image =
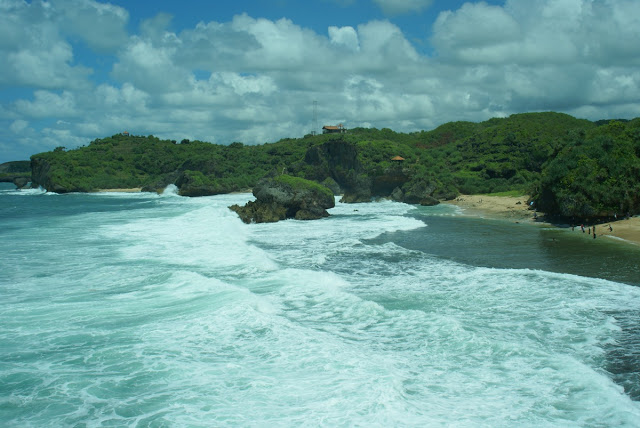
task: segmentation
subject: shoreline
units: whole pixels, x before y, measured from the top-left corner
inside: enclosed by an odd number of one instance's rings
[[[96,193],[137,193],[141,192],[142,188],[118,188],[114,189],[98,189],[94,192]]]
[[[518,197],[504,196],[472,195],[461,195],[454,200],[442,202],[461,208],[463,216],[478,217],[497,220],[510,220],[516,223],[526,223],[563,229],[564,227],[545,221],[544,213],[539,213],[538,218],[534,219],[534,211],[528,209],[527,202],[529,198],[526,194]],[[598,238],[606,238],[612,242],[621,242],[640,247],[640,216],[610,222],[585,224],[585,231],[595,226]],[[586,238],[593,239],[591,235],[584,232]],[[577,233],[580,233],[579,225],[576,225]],[[613,230],[609,231],[609,224]],[[570,228],[570,224],[565,227]]]

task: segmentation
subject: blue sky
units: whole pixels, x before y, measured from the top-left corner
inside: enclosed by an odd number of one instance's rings
[[[480,121],[522,112],[554,110],[589,119],[640,117],[640,2],[636,0],[548,0],[454,1],[432,0],[335,0],[139,1],[53,0],[45,1],[0,0],[0,162],[23,159],[58,146],[73,148],[121,131],[179,140],[186,138],[225,144],[237,141],[255,145],[288,137],[300,137],[312,130],[313,101],[317,101],[318,125],[343,123],[348,127],[386,127],[405,132],[431,129],[445,122],[460,120]]]

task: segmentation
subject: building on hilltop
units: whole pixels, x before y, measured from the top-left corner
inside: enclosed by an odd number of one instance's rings
[[[391,161],[394,161],[400,163],[405,161],[406,160],[402,157],[400,156],[396,156],[392,158],[391,157]]]
[[[343,124],[339,124],[336,126],[326,126],[328,125],[323,126],[322,131],[323,129],[323,134],[338,133],[346,133],[346,129]]]

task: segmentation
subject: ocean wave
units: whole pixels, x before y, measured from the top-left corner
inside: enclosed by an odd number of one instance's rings
[[[475,267],[371,237],[406,230],[425,240],[433,230],[414,216],[416,207],[388,202],[335,206],[329,218],[307,222],[290,220],[273,224],[244,224],[226,206],[248,201],[251,195],[223,195],[201,198],[146,196],[79,196],[59,205],[59,218],[42,220],[42,208],[21,233],[0,234],[10,252],[2,262],[4,276],[0,292],[0,357],[3,362],[0,381],[9,392],[0,402],[8,426],[110,425],[332,425],[413,426],[424,425],[507,426],[562,425],[571,426],[633,426],[640,418],[640,405],[630,399],[621,368],[632,367],[640,289],[614,282],[540,270]],[[11,261],[26,256],[28,270]]]

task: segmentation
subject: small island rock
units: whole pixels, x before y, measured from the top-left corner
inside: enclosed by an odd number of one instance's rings
[[[228,207],[237,213],[245,223],[253,223],[274,222],[288,218],[303,220],[319,219],[329,215],[326,209],[335,207],[335,199],[331,190],[326,187],[315,182],[296,177],[284,175],[273,178],[266,178],[259,181],[252,191],[257,200],[249,202],[244,206],[234,205]]]

